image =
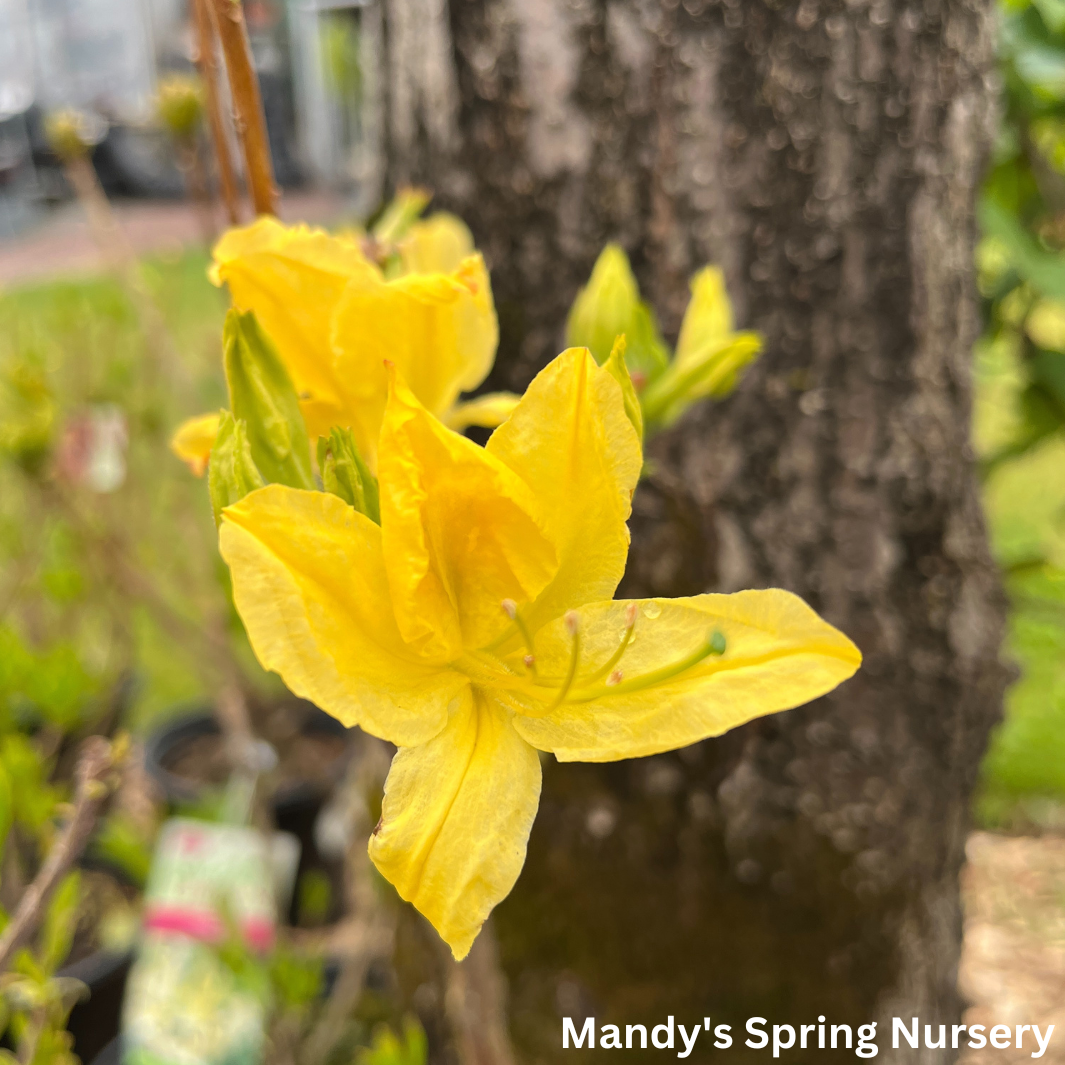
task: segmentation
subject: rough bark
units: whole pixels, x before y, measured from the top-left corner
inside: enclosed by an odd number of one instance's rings
[[[961,932],[957,879],[980,756],[999,710],[1005,675],[998,656],[1004,606],[985,536],[969,445],[970,349],[979,325],[971,275],[974,200],[993,119],[991,0],[800,0],[388,0],[366,26],[383,75],[376,102],[384,184],[424,181],[469,222],[490,263],[503,332],[491,387],[521,388],[560,347],[566,310],[606,239],[623,243],[668,335],[676,336],[691,272],[708,260],[724,266],[740,323],[766,334],[766,353],[730,401],[692,415],[653,447],[660,473],[637,492],[626,594],[677,594],[775,585],[793,589],[858,642],[866,657],[861,673],[832,696],[673,755],[607,766],[545,765],[544,796],[521,881],[496,918],[519,1053],[530,1062],[560,1058],[560,1014],[622,1024],[710,1018],[740,1030],[749,1015],[780,1022],[877,1022],[888,1061],[945,1062],[950,1051],[890,1051],[890,1016],[950,1024],[961,1010],[954,981]],[[747,1060],[741,1034],[728,1060]]]

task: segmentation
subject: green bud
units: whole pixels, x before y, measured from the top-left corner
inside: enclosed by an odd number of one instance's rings
[[[653,313],[641,300],[637,284],[625,252],[618,245],[610,244],[604,248],[595,265],[588,283],[577,295],[567,321],[567,342],[569,346],[587,346],[600,365],[607,361],[617,335],[624,334],[627,342],[625,357],[629,370],[647,380],[652,380],[665,369],[668,361],[668,350],[659,333]]]
[[[216,440],[210,456],[208,474],[208,487],[216,525],[220,524],[222,509],[264,485],[264,481],[253,459],[245,422],[234,418],[230,411],[222,411]]]
[[[413,223],[418,219],[431,198],[431,193],[425,189],[414,187],[407,187],[399,190],[384,210],[372,229],[372,234],[375,239],[386,244],[394,244],[405,236]]]
[[[156,110],[159,120],[171,135],[180,140],[184,140],[193,136],[202,118],[204,107],[204,88],[199,78],[194,75],[175,73],[160,79],[157,87]]]
[[[743,370],[755,359],[763,346],[759,333],[741,332],[732,334],[683,359],[675,359],[663,374],[650,384],[640,397],[646,426],[649,432],[667,427],[675,422],[686,409],[699,400],[724,398],[734,388]]]
[[[635,389],[625,361],[626,337],[622,335],[616,338],[609,357],[604,365],[605,369],[617,380],[621,388],[625,412],[642,442],[644,433],[643,416],[640,401]]]
[[[328,438],[318,437],[318,462],[325,490],[342,498],[350,505],[380,525],[379,489],[377,481],[359,454],[349,429],[332,428]]]
[[[294,387],[273,344],[258,323],[253,312],[242,313],[234,309],[227,314],[223,337],[225,371],[233,416],[246,423],[248,440],[255,465],[267,481],[310,490],[315,488],[312,472],[309,440]]]

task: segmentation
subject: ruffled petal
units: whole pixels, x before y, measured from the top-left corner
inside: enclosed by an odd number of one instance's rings
[[[469,256],[452,274],[408,274],[389,281],[367,275],[353,280],[346,288],[333,320],[332,343],[337,353],[337,372],[342,380],[352,418],[350,424],[361,452],[370,459],[374,456],[386,398],[385,360],[392,362],[424,406],[439,418],[445,415],[461,393],[477,387],[491,368],[499,336],[489,279],[480,255]]]
[[[234,599],[258,659],[266,669],[277,672],[295,694],[309,699],[349,727],[355,725],[396,744],[420,744],[438,733],[445,723],[450,702],[469,686],[465,677],[413,653],[404,643],[394,620],[383,562],[379,527],[334,495],[271,485],[252,493],[224,510],[219,545],[232,574]]]
[[[344,389],[334,367],[330,339],[330,322],[338,301],[348,282],[355,277],[380,277],[379,269],[365,258],[356,242],[304,226],[288,226],[264,216],[251,225],[226,232],[215,247],[211,278],[216,284],[227,283],[235,306],[244,311],[252,310],[277,347],[298,392],[343,410]],[[324,426],[308,424],[313,435],[320,435]]]
[[[436,212],[427,218],[412,225],[400,244],[400,254],[405,272],[413,273],[449,273],[458,268],[464,259],[474,253],[474,242],[469,229],[461,219],[447,212]]]
[[[510,892],[524,864],[527,842],[539,801],[541,774],[537,752],[517,735],[502,709],[479,696],[467,695],[454,706],[445,729],[427,744],[398,750],[386,783],[381,822],[370,842],[369,854],[382,875],[433,924],[459,961],[466,955],[491,909]]]
[[[543,532],[535,497],[525,483],[499,460],[445,426],[419,403],[403,382],[398,379],[392,388],[381,436],[379,483],[384,554],[398,626],[405,639],[433,655],[453,659],[465,648],[483,647],[509,625],[501,601],[531,602],[551,578],[556,568],[555,549]]]
[[[606,676],[590,681],[584,680],[616,653],[626,629],[628,604],[622,601],[594,604],[580,610],[581,667],[565,702],[551,710],[554,692],[548,688],[537,699],[524,690],[502,693],[508,705],[523,715],[514,717],[515,728],[530,744],[565,761],[607,761],[644,756],[681,747],[724,732],[757,717],[798,706],[832,690],[858,670],[862,656],[850,639],[819,617],[803,600],[787,591],[774,589],[638,602],[633,638],[615,666],[621,671],[620,683],[608,684]],[[564,676],[574,642],[559,622],[540,631],[535,653],[541,677]],[[695,657],[715,631],[725,636],[724,655],[709,654],[682,672],[675,667]]]
[[[522,398],[514,393],[503,392],[485,394],[468,401],[456,404],[447,412],[442,420],[451,429],[461,431],[470,426],[489,428],[496,428],[508,418]]]
[[[570,608],[611,597],[625,569],[629,540],[626,522],[631,510],[631,500],[643,461],[638,435],[626,413],[622,389],[608,369],[598,367],[586,348],[571,348],[561,354],[536,377],[508,420],[489,439],[486,450],[518,474],[530,488],[544,513],[548,531],[559,552],[559,570],[530,612],[528,622],[534,629]]]

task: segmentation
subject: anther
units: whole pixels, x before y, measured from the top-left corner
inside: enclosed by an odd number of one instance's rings
[[[625,614],[626,626],[631,629],[635,624],[637,618],[638,608],[636,602],[631,602],[627,605]]]
[[[535,657],[531,654],[526,654],[523,659],[524,664],[528,670],[535,670]]]
[[[567,632],[573,637],[577,636],[580,628],[579,615],[575,610],[569,610],[564,616],[564,622]]]
[[[623,672],[619,669],[613,671],[607,679],[606,683],[609,687],[620,683],[623,678]]]
[[[508,598],[504,598],[501,603],[502,609],[512,621],[517,620],[517,605],[515,601]]]

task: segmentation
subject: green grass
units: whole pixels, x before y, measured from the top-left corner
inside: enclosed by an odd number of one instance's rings
[[[125,669],[134,668],[139,690],[129,720],[137,726],[183,701],[207,697],[213,684],[197,634],[206,616],[221,616],[254,683],[267,684],[243,642],[227,599],[205,485],[169,452],[168,440],[181,419],[226,404],[219,348],[226,298],[206,280],[206,254],[191,251],[176,257],[151,259],[140,267],[143,281],[158,308],[166,335],[150,335],[141,322],[152,320],[115,280],[104,277],[34,284],[0,293],[0,391],[6,391],[0,418],[17,416],[20,398],[2,385],[18,367],[44,381],[54,407],[50,459],[28,470],[10,461],[0,461],[0,618],[33,647],[72,644],[91,675],[112,684]],[[128,474],[115,492],[98,494],[53,474],[64,431],[86,411],[102,404],[117,405],[129,425]],[[150,581],[150,595],[132,598],[115,580],[115,564]],[[152,599],[166,604],[165,612],[151,605]]]
[[[1005,654],[1019,670],[1019,678],[1007,693],[1004,720],[995,731],[983,768],[983,783],[977,806],[978,817],[987,827],[1020,826],[1060,819],[1060,809],[1065,800],[1065,441],[1059,433],[1022,457],[998,467],[985,483],[984,500],[993,550],[1003,569],[1012,605]],[[978,451],[988,455],[1008,439],[1017,419],[1016,400],[1024,380],[1014,349],[1006,340],[980,344],[975,355],[976,385],[974,436]]]

